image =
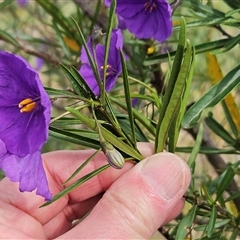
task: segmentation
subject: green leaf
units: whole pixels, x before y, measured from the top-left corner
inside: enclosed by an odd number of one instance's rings
[[[222,0],[227,4],[228,4],[231,8],[236,9],[240,8],[240,0]]]
[[[85,40],[83,33],[78,24],[74,18],[72,18],[72,19],[74,23],[77,28],[79,35],[81,43],[83,46],[85,50],[90,64],[93,71],[94,76],[101,90],[102,87],[102,81],[101,83],[100,78],[98,68],[96,61],[92,55]],[[93,44],[94,43],[90,43],[93,45],[90,47],[94,47]],[[94,51],[93,52],[94,54]]]
[[[8,5],[12,4],[11,3],[15,1],[16,0],[4,0],[4,1],[0,3],[0,11]]]
[[[87,98],[84,100],[88,101],[89,94],[92,94],[90,93],[89,93],[85,87],[85,85],[84,85],[79,81],[78,80],[72,72],[73,71],[70,71],[67,67],[62,64],[60,64],[60,66],[64,74],[67,78],[71,84],[73,88],[74,91],[81,97]]]
[[[236,139],[238,138],[240,133],[239,130],[240,129],[239,120],[240,119],[236,118],[236,115],[235,115],[237,112],[239,116],[239,110],[236,104],[236,111],[237,109],[236,113],[233,108],[232,109],[228,102],[226,101],[222,101],[222,104],[226,119],[231,129],[231,130],[234,135]],[[237,145],[234,146],[237,147]],[[236,144],[236,141],[235,142]]]
[[[69,91],[56,89],[55,88],[45,87],[44,88],[48,94],[49,95],[53,95],[57,97],[58,95],[61,96],[66,96],[68,98],[77,98],[77,95]]]
[[[198,206],[197,205],[193,205],[193,206],[189,211],[181,220],[178,225],[177,231],[175,239],[180,240],[184,240],[188,233],[188,228],[190,228],[193,223],[194,220],[196,216],[196,212],[198,208]]]
[[[57,6],[57,5],[50,1],[36,0],[35,0],[42,8],[52,16],[54,22],[63,28],[67,35],[68,36],[71,38],[76,40],[77,41],[79,40],[76,38],[76,34],[74,34],[74,30],[73,32],[71,26],[69,22],[64,16]]]
[[[213,107],[214,106],[222,100],[233,88],[239,84],[240,78],[240,65],[236,67],[227,74],[220,82],[216,84],[205,94],[188,110],[183,119],[182,126],[184,128],[190,128],[196,125],[198,122],[200,118],[201,114],[203,110],[209,107]]]
[[[168,86],[164,95],[162,104],[159,115],[156,132],[155,147],[155,152],[158,152],[163,151],[169,128],[173,119],[175,112],[175,111],[178,107],[178,103],[181,92],[182,84],[185,84],[185,80],[180,82],[181,85],[176,89],[177,84],[176,83],[181,68],[184,51],[186,40],[186,24],[184,18],[181,18],[181,27],[179,35],[179,40],[176,55],[173,64],[171,74],[169,79]],[[166,123],[166,120],[165,115],[168,110],[168,123]],[[184,79],[179,79],[182,80]]]
[[[215,51],[214,53],[216,54],[218,53],[222,53],[226,52],[230,50],[238,44],[240,43],[240,34],[234,37],[228,42],[227,41],[227,45],[226,43],[223,48]],[[240,12],[240,9],[239,10]]]
[[[132,108],[132,104],[130,90],[130,86],[128,77],[128,73],[126,64],[124,58],[123,52],[121,51],[120,50],[121,58],[122,70],[123,78],[124,90],[126,103],[128,116],[129,116],[129,120],[131,128],[131,133],[132,131],[131,138],[131,139],[134,144],[134,145],[136,149],[136,134],[135,130],[134,117]]]
[[[231,10],[225,13],[225,16],[231,16],[236,13],[239,13],[240,15],[240,5],[239,3],[239,8]],[[239,0],[236,1],[239,1],[240,2]]]
[[[67,47],[62,35],[62,33],[59,28],[57,24],[56,24],[53,19],[52,24],[53,22],[53,27],[55,31],[56,35],[55,33],[55,37],[56,37],[58,41],[57,41],[65,55],[65,58],[66,56],[69,60],[71,56],[71,53],[68,47]]]
[[[71,66],[70,69],[70,71],[76,82],[78,86],[81,86],[82,93],[88,98],[90,97],[94,99],[95,99],[95,95],[92,91],[91,89],[86,82],[82,77],[77,69],[73,66]]]
[[[122,129],[126,134],[131,135],[132,132],[128,117],[127,115],[116,115],[117,118],[120,125]],[[134,125],[135,123],[136,133],[136,140],[139,142],[149,142],[148,138],[143,131],[143,130],[135,120]]]
[[[212,18],[206,19],[190,22],[186,24],[186,28],[198,27],[205,26],[212,26],[222,24],[236,26],[237,28],[238,22],[239,21],[231,17],[222,17],[220,18]],[[175,26],[173,29],[176,31],[177,30],[179,30],[179,26]]]
[[[82,135],[75,134],[65,130],[61,130],[54,127],[50,127],[49,130],[50,130],[49,135],[61,140],[73,143],[78,144],[82,146],[88,147],[90,148],[99,149],[100,145],[99,141]]]
[[[177,142],[180,132],[181,123],[187,107],[188,99],[191,87],[191,83],[192,83],[194,69],[195,63],[195,52],[193,48],[192,57],[192,61],[188,72],[186,72],[185,76],[184,74],[180,75],[181,77],[186,78],[186,82],[184,91],[183,92],[182,99],[183,100],[179,101],[179,111],[177,108],[177,112],[179,112],[178,117],[176,117],[173,119],[173,123],[170,127],[169,134],[169,151],[171,152],[175,152],[175,150]]]
[[[212,182],[212,185],[217,185],[216,192],[216,197],[215,201],[219,200],[218,199],[223,193],[230,184],[232,181],[235,175],[234,169],[230,166],[216,179],[216,180]]]
[[[40,206],[40,207],[44,207],[47,206],[52,203],[69,193],[81,185],[95,176],[99,174],[111,166],[108,164],[101,167],[82,177],[72,184],[53,197],[52,200],[49,201]]]
[[[86,160],[77,168],[74,172],[63,184],[63,185],[65,184],[75,177],[88,163],[96,156],[96,154],[100,152],[101,148],[100,149],[96,151]]]
[[[157,135],[155,141],[155,146],[156,152],[158,152],[163,151],[167,137],[169,134],[169,130],[171,126],[173,119],[178,117],[179,112],[176,111],[180,108],[177,106],[181,103],[181,99],[186,85],[186,80],[188,77],[189,71],[191,67],[192,61],[192,49],[191,45],[189,41],[187,41],[186,53],[185,54],[181,68],[175,83],[171,94],[170,99],[168,99],[168,95],[165,95],[169,102],[165,102],[165,96],[164,94],[163,101],[163,105],[161,109],[159,114],[160,116],[157,127]],[[176,139],[173,139],[174,143],[173,149],[169,149],[169,150],[174,151],[176,142]],[[166,103],[167,108],[163,109]],[[177,132],[181,129],[176,129]],[[167,91],[168,93],[168,89],[167,87]]]
[[[215,229],[220,228],[223,226],[226,226],[227,224],[228,223],[232,220],[230,219],[226,219],[216,222],[214,227]],[[204,231],[206,228],[206,224],[202,225],[200,225],[193,228],[194,230],[199,231]],[[212,235],[212,239],[214,239],[213,236],[215,235]]]
[[[143,158],[139,152],[123,142],[122,140],[117,137],[105,128],[102,126],[100,126],[102,135],[103,135],[104,139],[123,152],[127,154],[137,160],[142,160]],[[94,120],[88,118],[75,109],[67,107],[66,109],[87,126],[91,129],[95,131],[96,129],[96,124]]]
[[[156,133],[156,129],[155,127],[149,119],[147,118],[141,113],[135,109],[132,109],[133,114],[135,119],[139,121],[144,127],[147,131],[148,130],[154,137]],[[111,97],[111,100],[116,104],[122,108],[122,109],[127,110],[127,106],[121,101],[119,101],[119,99]]]
[[[100,1],[98,0],[96,4],[96,6],[94,14],[92,19],[91,20],[91,26],[89,27],[90,31],[92,31],[94,27],[94,26],[98,24],[98,18],[100,15],[102,8],[102,1]],[[77,5],[77,9],[80,9],[77,4],[75,5]]]
[[[194,146],[192,150],[189,158],[187,163],[188,163],[189,166],[193,175],[195,168],[195,161],[197,156],[198,156],[202,141],[203,135],[203,125],[201,124],[199,128],[196,140],[194,144]]]
[[[240,197],[240,191],[238,191],[236,192],[231,194],[231,196],[229,196],[226,200],[225,198],[225,202],[228,202],[237,198]]]
[[[227,143],[231,145],[234,145],[236,141],[235,140],[225,129],[222,125],[217,122],[212,116],[212,114],[208,114],[210,115],[204,119],[205,122],[210,129],[217,135]]]
[[[213,205],[214,203],[214,199],[213,201],[212,195],[209,189],[209,185],[208,187],[205,183],[202,183],[201,188],[202,192],[203,191],[205,198],[209,205]]]
[[[206,5],[203,5],[200,1],[190,0],[184,0],[183,2],[183,6],[185,6],[191,9],[196,13],[201,13],[205,15],[201,16],[205,18],[208,17],[215,18],[219,17],[223,17],[225,16],[224,12],[218,10]]]
[[[109,53],[110,43],[112,31],[113,25],[114,16],[116,7],[116,0],[112,0],[111,3],[110,8],[108,21],[108,25],[106,34],[105,45],[104,59],[103,74],[104,72],[103,81],[103,87],[101,93],[101,97],[103,104],[104,102],[105,97],[106,81],[106,77],[108,61]],[[105,105],[104,103],[103,105]]]
[[[0,39],[2,39],[7,42],[11,43],[12,45],[16,47],[20,47],[19,43],[9,34],[6,32],[2,30],[0,30]]]
[[[226,149],[214,148],[202,146],[201,148],[200,146],[199,153],[204,154],[210,155],[213,154],[238,154],[239,152],[237,150],[233,149]],[[193,148],[191,147],[177,147],[176,150],[176,152],[191,153]]]
[[[74,125],[79,125],[79,123],[80,123],[78,119],[74,118],[65,117],[61,117],[61,118],[56,121],[55,120],[52,124],[51,122],[51,125],[49,126],[59,128],[59,127],[63,128],[61,127],[69,127],[67,126],[72,127]],[[81,129],[77,129],[75,130],[79,130]],[[67,111],[66,114],[67,116]],[[52,119],[54,119],[53,117]],[[57,117],[58,119],[58,116]]]
[[[229,238],[229,240],[236,240],[238,236],[239,230],[237,227],[235,230],[234,228],[234,230]]]
[[[208,238],[209,237],[211,237],[213,233],[215,226],[216,219],[217,217],[216,207],[217,206],[213,205],[211,211],[210,217],[208,222],[206,230]]]
[[[223,48],[234,38],[226,38],[228,39],[223,39],[215,41],[205,43],[201,44],[195,46],[195,54],[198,54],[206,52],[210,52],[214,50]],[[166,54],[159,55],[152,57],[147,58],[144,62],[143,64],[146,66],[148,66],[164,62],[168,61],[170,55],[171,58],[175,57],[176,51],[173,51]]]

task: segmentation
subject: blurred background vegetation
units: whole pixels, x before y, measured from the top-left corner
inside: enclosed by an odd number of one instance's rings
[[[190,156],[194,158],[193,179],[189,191],[186,195],[187,204],[181,216],[163,228],[159,229],[168,239],[239,239],[240,203],[239,178],[240,124],[239,111],[240,103],[239,84],[235,88],[228,90],[232,97],[224,102],[204,111],[201,120],[203,124],[203,130],[200,142],[196,144],[196,139],[199,132],[197,125],[190,129],[181,129],[175,152],[188,162]],[[167,52],[174,53],[178,44],[179,36],[180,17],[184,16],[186,23],[186,35],[196,49],[195,65],[192,84],[188,102],[189,106],[200,99],[215,84],[225,76],[240,63],[239,43],[240,39],[240,0],[219,1],[215,0],[202,1],[198,0],[183,0],[173,15],[173,34],[166,42],[162,43],[137,39],[126,30],[124,34],[124,50],[129,59],[127,63],[129,77],[136,78],[152,87],[160,97],[167,87],[166,81],[171,73],[171,65]],[[84,34],[85,38],[91,34],[94,26],[99,26],[105,33],[108,26],[108,10],[100,0],[53,0],[49,1],[37,0],[30,0],[26,5],[19,5],[18,1],[12,0],[0,1],[0,49],[18,54],[26,58],[38,72],[45,86],[52,89],[67,90],[72,89],[70,82],[61,70],[60,63],[68,67],[75,66],[78,70],[80,66],[79,58],[82,46],[77,29],[72,20],[74,18]],[[71,142],[67,142],[54,137],[50,134],[49,141],[45,144],[43,152],[64,149],[79,150],[87,147]],[[52,116],[56,117],[66,112],[65,107],[72,104],[74,100],[64,99],[59,99],[53,102]],[[154,119],[154,107],[145,100],[140,100],[135,108],[145,116]],[[111,94],[123,100],[122,78],[119,78],[118,82]],[[149,94],[147,90],[143,90],[142,86],[130,81],[132,94]],[[193,152],[193,145],[198,147]],[[149,136],[150,141],[155,140]],[[98,138],[95,134],[92,138]],[[234,101],[235,107],[231,106]]]

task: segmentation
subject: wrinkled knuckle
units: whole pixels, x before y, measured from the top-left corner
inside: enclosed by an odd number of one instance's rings
[[[150,210],[149,212],[149,205],[151,205],[151,196],[147,194],[142,194],[144,195],[140,198],[133,198],[133,196],[124,192],[120,192],[115,191],[111,195],[109,204],[116,206],[114,208],[115,214],[118,214],[119,218],[120,219],[124,219],[124,221],[125,222],[121,223],[126,225],[122,227],[131,227],[131,229],[135,231],[138,235],[144,236],[146,233],[146,231],[149,232],[152,226],[151,225],[151,220],[153,216],[152,215]],[[129,195],[129,198],[126,197]]]

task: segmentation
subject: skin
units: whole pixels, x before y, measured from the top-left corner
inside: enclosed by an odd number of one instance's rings
[[[38,208],[44,202],[42,197],[38,196],[33,192],[29,193],[19,193],[18,184],[10,182],[6,177],[0,183],[0,239],[123,239],[149,239],[158,228],[177,216],[182,210],[184,203],[183,196],[190,182],[191,177],[189,169],[185,162],[175,155],[168,153],[153,154],[153,145],[148,143],[139,143],[138,147],[145,159],[134,166],[131,162],[126,162],[123,169],[119,170],[109,168],[99,175],[86,182],[72,192],[46,207]],[[52,194],[56,194],[63,189],[62,184],[95,150],[85,150],[83,151],[59,151],[43,154],[44,165]],[[106,164],[106,157],[100,152],[67,186],[83,175]],[[80,223],[74,225],[72,221],[83,217],[89,213]]]

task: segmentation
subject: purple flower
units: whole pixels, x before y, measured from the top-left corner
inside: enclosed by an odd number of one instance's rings
[[[129,1],[123,0],[117,0],[116,13],[124,19],[126,26],[130,32],[134,34],[138,38],[148,39],[149,38],[153,38],[161,42],[165,41],[172,33],[171,8],[170,4],[165,0],[133,0]],[[111,3],[111,0],[105,0],[105,5],[109,7]]]
[[[118,77],[122,70],[119,49],[122,49],[123,43],[121,31],[118,29],[114,29],[112,32],[110,44],[109,54],[107,63],[106,84],[106,92],[110,91],[114,86]],[[79,71],[80,74],[84,79],[95,95],[97,96],[101,93],[97,82],[95,78],[90,64],[86,52],[84,48],[82,50],[80,58],[82,65]],[[94,56],[93,51],[95,51],[96,55],[96,60],[101,82],[103,79],[103,73],[104,57],[105,47],[99,43],[94,46],[91,42],[91,38],[89,36],[87,43],[87,45],[92,56]]]
[[[132,107],[135,107],[137,104],[139,100],[138,98],[132,98],[131,104],[132,102]]]
[[[38,57],[36,57],[36,64],[35,69],[36,71],[40,71],[42,68],[44,64],[44,60],[42,58]]]
[[[48,137],[48,129],[50,118],[50,114],[51,102],[43,87],[38,75],[24,59],[19,56],[9,53],[0,51],[0,139],[0,167],[11,181],[20,182],[20,191],[32,191],[37,188],[37,194],[42,196],[46,199],[51,199],[51,194],[49,190],[45,173],[43,168],[41,154],[41,149]]]
[[[29,1],[30,0],[17,0],[18,4],[20,7],[24,7],[28,5]]]
[[[122,30],[126,30],[127,28],[126,24],[123,18],[119,15],[118,16],[118,28]]]

